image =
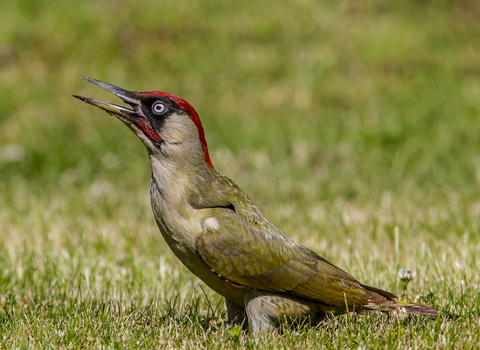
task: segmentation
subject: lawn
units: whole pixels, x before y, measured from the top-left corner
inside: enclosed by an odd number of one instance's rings
[[[220,1],[88,0],[79,2],[20,0],[0,3],[0,348],[159,348],[258,349],[308,348],[387,349],[420,348],[480,348],[480,32],[480,5],[474,0],[336,1]],[[224,301],[187,270],[168,249],[156,226],[149,203],[150,167],[144,146],[120,121],[71,97],[76,94],[118,103],[114,96],[80,79],[80,75],[95,78],[132,90],[165,90],[187,99],[200,113],[215,168],[235,181],[271,221],[292,237],[355,276],[361,282],[397,293],[403,300],[422,302],[459,315],[455,318],[406,317],[403,321],[384,313],[352,314],[330,319],[313,328],[282,323],[278,334],[256,339],[226,326]],[[396,277],[400,269],[413,269],[418,276],[407,286]]]

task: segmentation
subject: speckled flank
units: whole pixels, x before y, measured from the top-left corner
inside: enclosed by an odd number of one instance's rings
[[[254,333],[263,333],[273,331],[276,324],[281,318],[287,318],[301,320],[308,318],[315,322],[317,307],[312,303],[305,301],[284,296],[267,293],[257,292],[252,292],[246,293],[245,301],[246,311],[250,324]]]

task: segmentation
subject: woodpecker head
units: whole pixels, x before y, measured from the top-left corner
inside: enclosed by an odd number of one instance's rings
[[[197,112],[188,102],[170,93],[155,91],[138,92],[125,90],[116,86],[89,78],[83,77],[81,78],[101,87],[120,98],[132,108],[132,109],[90,98],[74,95],[73,96],[85,102],[98,107],[115,116],[127,125],[143,142],[151,155],[161,154],[164,158],[169,158],[191,162],[195,158],[199,158],[201,162],[205,162],[209,167],[214,168],[209,155],[203,128]]]

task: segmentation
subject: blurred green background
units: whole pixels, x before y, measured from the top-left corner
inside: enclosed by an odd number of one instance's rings
[[[71,97],[74,93],[118,103],[114,96],[82,80],[80,75],[94,78],[131,90],[159,90],[177,94],[192,103],[202,119],[215,168],[237,182],[267,216],[287,233],[367,283],[396,289],[395,274],[398,267],[417,266],[421,277],[415,286],[421,295],[429,273],[438,282],[445,276],[455,290],[462,281],[472,297],[478,293],[478,270],[480,195],[480,3],[474,0],[330,1],[299,0],[235,1],[132,1],[39,1],[1,1],[0,7],[0,295],[19,295],[32,307],[28,300],[50,298],[53,306],[61,293],[90,285],[89,277],[103,260],[113,277],[120,265],[133,275],[131,298],[149,293],[158,298],[164,285],[157,271],[167,264],[188,281],[195,281],[166,248],[156,228],[148,200],[150,170],[145,149],[139,140],[118,120]],[[100,278],[91,298],[113,294]],[[62,291],[50,286],[54,279],[66,283]],[[448,293],[437,284],[436,294]],[[25,279],[25,270],[32,271],[31,280]],[[127,288],[118,277],[118,289]],[[0,310],[9,304],[0,298]]]
[[[397,4],[374,1],[348,2],[283,1],[265,2],[89,1],[73,4],[63,1],[38,2],[25,1],[1,3],[1,95],[1,174],[5,192],[10,192],[15,184],[25,182],[35,191],[55,190],[64,185],[66,172],[75,177],[77,186],[88,185],[95,177],[114,181],[119,174],[122,184],[147,172],[141,144],[115,121],[72,99],[71,93],[113,98],[77,78],[83,74],[134,90],[155,89],[175,93],[189,100],[201,114],[213,154],[226,149],[239,157],[250,152],[265,154],[274,167],[283,163],[298,177],[321,173],[317,183],[319,199],[340,196],[355,200],[369,200],[386,190],[396,191],[409,183],[428,193],[449,188],[474,190],[477,184],[478,152],[478,122],[480,91],[479,26],[476,22],[479,7],[475,1],[403,1]],[[116,158],[123,173],[112,172],[101,163],[106,155]],[[215,159],[221,171],[232,174],[244,170],[222,168],[222,159]]]

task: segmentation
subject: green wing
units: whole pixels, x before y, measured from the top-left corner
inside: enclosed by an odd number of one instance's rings
[[[368,292],[362,285],[346,272],[338,268],[317,254],[296,242],[270,223],[266,224],[249,224],[240,219],[233,211],[216,209],[214,217],[216,221],[215,225],[206,225],[205,230],[196,238],[196,247],[199,254],[207,266],[220,277],[234,285],[255,290],[286,294],[303,298],[324,305],[324,309],[329,311],[344,310],[346,304],[351,308],[362,308],[368,298]]]

